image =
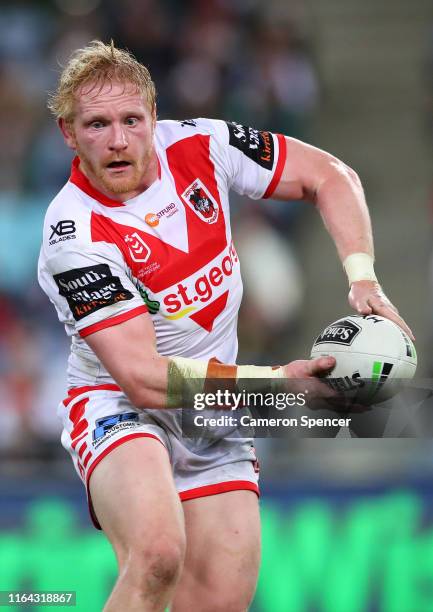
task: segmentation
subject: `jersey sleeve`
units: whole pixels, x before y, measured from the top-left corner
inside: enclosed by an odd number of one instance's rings
[[[208,120],[213,128],[213,135],[219,149],[219,160],[224,166],[229,185],[233,190],[242,195],[246,195],[254,199],[267,198],[271,197],[280,180],[286,159],[286,142],[284,136],[266,131],[260,131],[251,127],[232,122],[226,122],[218,120]]]
[[[38,272],[40,285],[56,308],[59,319],[64,323],[69,335],[79,334],[82,338],[100,330],[120,323],[146,312],[147,308],[137,288],[129,277],[120,253],[112,245],[88,245],[74,248],[69,245],[46,258],[43,250],[41,253]]]

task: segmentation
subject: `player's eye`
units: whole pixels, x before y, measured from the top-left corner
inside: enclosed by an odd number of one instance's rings
[[[97,129],[102,129],[100,128],[104,127],[104,123],[101,121],[94,121],[90,123],[90,127]]]
[[[138,122],[138,118],[136,117],[129,117],[125,119],[125,124],[129,126],[133,126],[137,124]]]

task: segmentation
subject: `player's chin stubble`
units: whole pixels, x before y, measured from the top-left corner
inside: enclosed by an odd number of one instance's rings
[[[117,194],[126,193],[134,191],[138,189],[143,172],[135,162],[132,166],[133,172],[129,178],[112,178],[106,174],[106,170],[102,168],[99,172],[98,177],[105,189]]]
[[[87,156],[77,149],[78,155],[87,172],[96,177],[96,178],[104,188],[112,193],[117,194],[132,192],[138,190],[146,170],[150,162],[151,152],[142,159],[131,163],[133,171],[131,176],[127,178],[120,177],[116,178],[109,176],[105,166],[95,166]]]

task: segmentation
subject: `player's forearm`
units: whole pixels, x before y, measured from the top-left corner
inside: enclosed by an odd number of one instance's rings
[[[370,218],[362,186],[357,174],[343,163],[337,160],[330,163],[327,175],[317,189],[315,196],[315,202],[325,225],[335,244],[340,258],[342,262],[350,255],[354,253],[366,253],[374,257],[373,239]]]
[[[285,200],[302,199],[315,202],[327,229],[335,243],[342,263],[351,253],[365,253],[373,257],[373,243],[370,219],[361,183],[355,172],[331,154],[292,138],[286,137],[287,156],[282,175],[273,195],[276,199]]]
[[[135,407],[139,409],[160,409],[184,407],[196,392],[203,392],[206,384],[217,379],[229,380],[246,379],[257,379],[266,380],[284,377],[284,368],[249,366],[225,365],[215,359],[203,360],[173,356],[169,357],[159,354],[156,344],[153,325],[148,314],[143,314],[117,325],[102,329],[86,337],[86,341],[116,382],[123,390]]]
[[[262,366],[242,366],[223,364],[215,360],[210,361],[178,357],[165,357],[159,356],[146,363],[144,368],[139,371],[135,368],[135,377],[129,377],[123,387],[133,404],[140,409],[171,409],[190,405],[194,395],[202,392],[211,384],[213,391],[218,385],[220,380],[223,387],[231,380],[234,384],[239,379],[260,379],[266,385],[271,380],[285,377],[283,368]]]

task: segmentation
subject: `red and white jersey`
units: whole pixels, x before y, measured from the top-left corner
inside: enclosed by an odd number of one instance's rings
[[[159,164],[158,179],[143,193],[123,203],[108,198],[94,188],[80,170],[78,159],[74,160],[70,179],[49,206],[44,223],[43,242],[39,262],[39,282],[56,308],[59,318],[73,340],[68,371],[69,386],[104,384],[113,381],[84,340],[88,335],[146,312],[153,318],[159,354],[206,359],[214,357],[225,363],[234,363],[237,355],[237,315],[243,293],[239,262],[231,235],[228,192],[230,188],[254,198],[270,197],[279,181],[285,161],[285,139],[281,136],[218,120],[198,119],[183,121],[159,121],[155,133],[155,146]]]

